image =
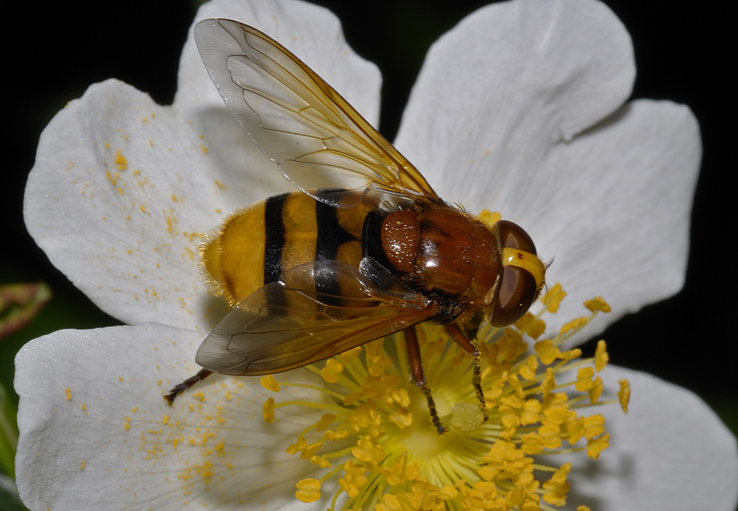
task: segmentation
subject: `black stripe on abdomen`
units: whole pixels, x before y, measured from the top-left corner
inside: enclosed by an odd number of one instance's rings
[[[342,228],[337,217],[337,208],[317,201],[316,206],[317,237],[316,242],[316,261],[336,261],[338,257],[338,250],[341,245],[348,242],[355,241],[357,238]],[[340,285],[334,274],[325,267],[316,281],[316,291],[337,296],[341,295]],[[341,305],[340,299],[331,305]]]
[[[317,201],[315,210],[317,226],[316,255],[316,260],[336,260],[339,247],[346,242],[355,241],[356,237],[344,230],[339,223],[337,215],[337,208]]]
[[[265,237],[264,260],[264,284],[279,280],[282,270],[282,254],[285,243],[285,228],[282,217],[284,205],[289,194],[283,194],[267,198],[265,205]]]

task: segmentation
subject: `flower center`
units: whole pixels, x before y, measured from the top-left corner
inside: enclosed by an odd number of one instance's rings
[[[433,423],[425,418],[428,413],[425,398],[419,390],[410,388],[409,392],[411,400],[408,410],[413,418],[412,424],[405,428],[399,428],[393,425],[387,429],[387,436],[390,440],[394,449],[407,451],[420,460],[430,459],[437,456],[446,450],[452,434],[439,435]],[[438,399],[436,402],[437,408],[443,411],[448,409],[445,400]]]
[[[482,387],[489,420],[485,423],[471,382],[472,364],[468,354],[451,343],[442,327],[423,324],[417,327],[427,382],[432,387],[439,418],[449,430],[440,436],[430,419],[425,397],[412,383],[406,361],[402,361],[394,339],[375,341],[328,360],[320,367],[312,364],[308,369],[321,377],[322,385],[306,385],[316,391],[316,400],[275,402],[271,397],[264,405],[265,421],[274,422],[276,410],[289,406],[324,411],[319,421],[298,434],[297,441],[286,449],[324,470],[320,479],[311,478],[298,481],[296,497],[303,502],[315,502],[323,497],[321,489],[325,483],[337,480],[338,486],[331,499],[330,509],[375,509],[379,511],[461,509],[520,510],[530,511],[564,505],[569,486],[567,478],[571,462],[555,468],[545,464],[545,455],[584,452],[593,459],[609,444],[602,415],[580,416],[580,411],[603,403],[598,400],[604,387],[598,373],[608,363],[604,341],[600,341],[594,358],[582,360],[580,350],[561,351],[558,347],[601,312],[609,312],[609,306],[600,298],[584,303],[591,314],[567,323],[553,338],[537,340],[545,330],[544,314],[555,313],[565,293],[558,284],[550,288],[542,299],[545,306],[537,316],[529,313],[511,327],[499,329],[487,325],[480,328],[476,344],[482,359]],[[306,387],[269,376],[262,378],[262,386],[275,392],[292,385]],[[621,405],[627,407],[627,383],[621,383]]]

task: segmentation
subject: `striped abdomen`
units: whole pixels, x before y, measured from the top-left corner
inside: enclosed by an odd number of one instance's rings
[[[373,208],[363,205],[350,209],[340,209],[318,202],[302,192],[293,192],[272,197],[235,213],[227,218],[219,230],[210,235],[201,249],[202,260],[211,285],[219,295],[225,296],[231,305],[238,303],[266,284],[278,280],[282,273],[295,266],[317,260],[337,260],[358,266],[363,254],[362,237],[365,220]]]

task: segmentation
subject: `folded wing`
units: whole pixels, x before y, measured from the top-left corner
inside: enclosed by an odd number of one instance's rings
[[[195,39],[204,64],[228,107],[261,151],[278,165],[285,177],[301,190],[318,200],[336,207],[354,207],[361,194],[316,196],[310,191],[319,189],[374,190],[393,192],[414,197],[439,198],[423,176],[379,133],[330,86],[294,55],[273,39],[252,27],[227,19],[207,19],[195,26]]]
[[[437,306],[422,295],[407,290],[377,263],[366,257],[359,269],[346,263],[331,261],[318,261],[304,264],[287,271],[279,281],[268,284],[251,295],[230,312],[203,342],[197,354],[196,363],[211,371],[235,375],[257,375],[281,372],[325,359],[375,339],[383,337],[433,317],[437,312]]]

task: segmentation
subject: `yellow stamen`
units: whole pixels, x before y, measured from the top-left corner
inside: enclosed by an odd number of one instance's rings
[[[296,498],[301,501],[307,503],[311,503],[320,499],[320,492],[321,484],[318,480],[310,478],[311,479],[303,479],[297,483],[297,491],[295,494]]]
[[[596,377],[593,382],[592,386],[589,390],[589,396],[591,404],[596,404],[601,394],[604,389],[604,386],[601,377]]]
[[[592,312],[603,312],[607,313],[611,312],[611,308],[609,304],[601,297],[595,297],[594,299],[585,301],[584,304],[586,308]]]
[[[577,375],[577,381],[575,387],[577,391],[583,392],[591,390],[593,387],[594,383],[593,379],[595,370],[594,367],[584,367],[579,369]]]
[[[606,350],[606,344],[604,340],[600,340],[597,344],[595,355],[595,368],[597,372],[602,371],[605,367],[609,360],[609,356]]]
[[[280,385],[275,379],[273,375],[267,375],[260,378],[260,382],[263,387],[268,390],[275,392],[280,392]]]
[[[336,383],[340,375],[343,371],[344,367],[338,360],[334,359],[327,359],[325,366],[321,371],[321,375],[327,382],[332,383]]]
[[[580,328],[587,323],[587,318],[581,317],[573,320],[567,323],[561,327],[560,332],[562,335],[576,329]]]
[[[601,437],[591,440],[587,442],[587,455],[594,459],[598,458],[600,453],[609,446],[609,434],[606,434]]]
[[[546,329],[542,314],[557,310],[566,293],[557,283],[547,290],[544,302],[546,309],[537,315],[528,313],[517,324],[500,330],[484,324],[479,330],[476,345],[480,352],[482,389],[489,418],[485,423],[471,381],[470,356],[454,345],[450,345],[443,329],[422,323],[417,329],[425,370],[442,423],[450,429],[440,436],[431,422],[424,395],[411,383],[408,366],[391,355],[397,343],[376,341],[327,360],[321,367],[307,366],[330,387],[276,381],[271,377],[262,378],[262,386],[277,393],[281,387],[293,386],[315,391],[324,401],[283,401],[277,404],[269,397],[263,408],[266,422],[274,421],[274,409],[293,406],[326,410],[318,421],[303,430],[286,450],[327,471],[320,479],[302,479],[297,485],[296,498],[309,504],[321,498],[321,483],[337,478],[338,489],[331,499],[330,511],[336,508],[340,495],[346,494],[341,510],[410,511],[459,511],[466,510],[535,511],[565,504],[569,484],[567,479],[572,463],[556,468],[545,465],[546,454],[581,453],[595,459],[609,443],[602,414],[583,416],[579,411],[597,404],[604,387],[599,375],[609,361],[604,341],[599,341],[594,358],[581,360],[581,350],[560,351],[559,345],[609,307],[600,297],[586,302],[591,315],[569,322],[552,338],[534,342]],[[621,383],[620,404],[627,408],[627,384]],[[558,382],[557,375],[576,369],[576,379],[563,378]],[[540,474],[547,471],[553,474],[545,483]],[[534,354],[527,350],[532,343]]]
[[[551,287],[547,291],[541,298],[542,303],[544,303],[548,312],[554,314],[558,311],[559,306],[562,300],[566,297],[566,293],[558,282]]]
[[[264,421],[268,423],[273,423],[275,418],[274,415],[274,410],[275,402],[273,398],[269,398],[264,404],[262,408]]]
[[[550,480],[543,483],[543,489],[544,491],[543,500],[548,503],[558,506],[563,506],[566,502],[566,496],[569,489],[569,485],[567,478],[569,472],[571,468],[571,463],[567,463],[554,473]]]

